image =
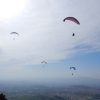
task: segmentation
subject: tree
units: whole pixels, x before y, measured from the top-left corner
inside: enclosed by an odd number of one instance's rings
[[[5,97],[5,96],[2,92],[0,95],[0,100],[7,100]]]

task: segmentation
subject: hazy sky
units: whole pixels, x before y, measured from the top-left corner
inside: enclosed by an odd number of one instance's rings
[[[10,80],[13,79],[19,80],[20,79],[25,79],[50,78],[62,78],[79,77],[84,76],[82,77],[87,77],[100,78],[100,20],[100,0],[41,0],[0,0],[0,79]],[[80,23],[80,25],[78,25],[71,21],[67,21],[63,22],[64,17],[70,17],[70,16],[78,19]],[[44,68],[41,63],[41,61],[45,61],[48,63]],[[19,33],[19,35],[11,35],[10,33],[14,31]],[[77,71],[70,70],[71,65],[72,66],[76,67]],[[76,33],[74,37],[72,37],[72,33]],[[73,71],[74,75],[72,76],[71,74]],[[12,39],[15,38],[15,40]]]

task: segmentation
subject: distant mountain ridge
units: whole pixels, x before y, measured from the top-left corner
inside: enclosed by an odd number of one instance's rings
[[[0,87],[4,85],[10,86],[9,85],[11,86],[14,85],[23,85],[21,86],[28,85],[36,85],[51,86],[73,86],[71,85],[75,86],[73,85],[91,86],[100,87],[100,79],[91,78],[87,77],[76,77],[74,78],[66,78],[52,79],[37,79],[33,80],[35,79],[31,80],[24,80],[16,81],[18,80],[14,81],[5,81],[1,80],[0,83]]]
[[[62,82],[61,80],[62,84],[66,83],[64,84],[75,85],[80,85],[93,86],[100,86],[100,79],[93,78],[85,77],[76,77],[76,78],[62,79],[61,78]]]

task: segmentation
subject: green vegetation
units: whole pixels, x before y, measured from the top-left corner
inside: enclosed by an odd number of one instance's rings
[[[7,100],[4,94],[2,92],[0,95],[0,100]]]

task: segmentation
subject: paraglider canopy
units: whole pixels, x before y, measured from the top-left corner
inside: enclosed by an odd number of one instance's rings
[[[9,34],[15,34],[20,35],[16,32],[12,32]]]
[[[76,70],[76,68],[74,67],[70,67],[70,69],[72,69]]]
[[[47,62],[45,61],[40,62],[43,64],[47,64]],[[44,67],[44,66],[43,65],[43,67]]]
[[[41,63],[47,64],[47,62],[43,61]]]
[[[72,69],[76,70],[76,68],[74,67],[70,67],[70,69]],[[72,74],[73,76],[73,73]]]
[[[12,32],[9,34],[14,34],[19,35],[17,32]],[[15,40],[15,38],[12,39]]]
[[[76,18],[72,17],[67,17],[62,21],[65,22],[65,20],[69,20],[74,22],[79,25],[81,24],[79,22]]]

